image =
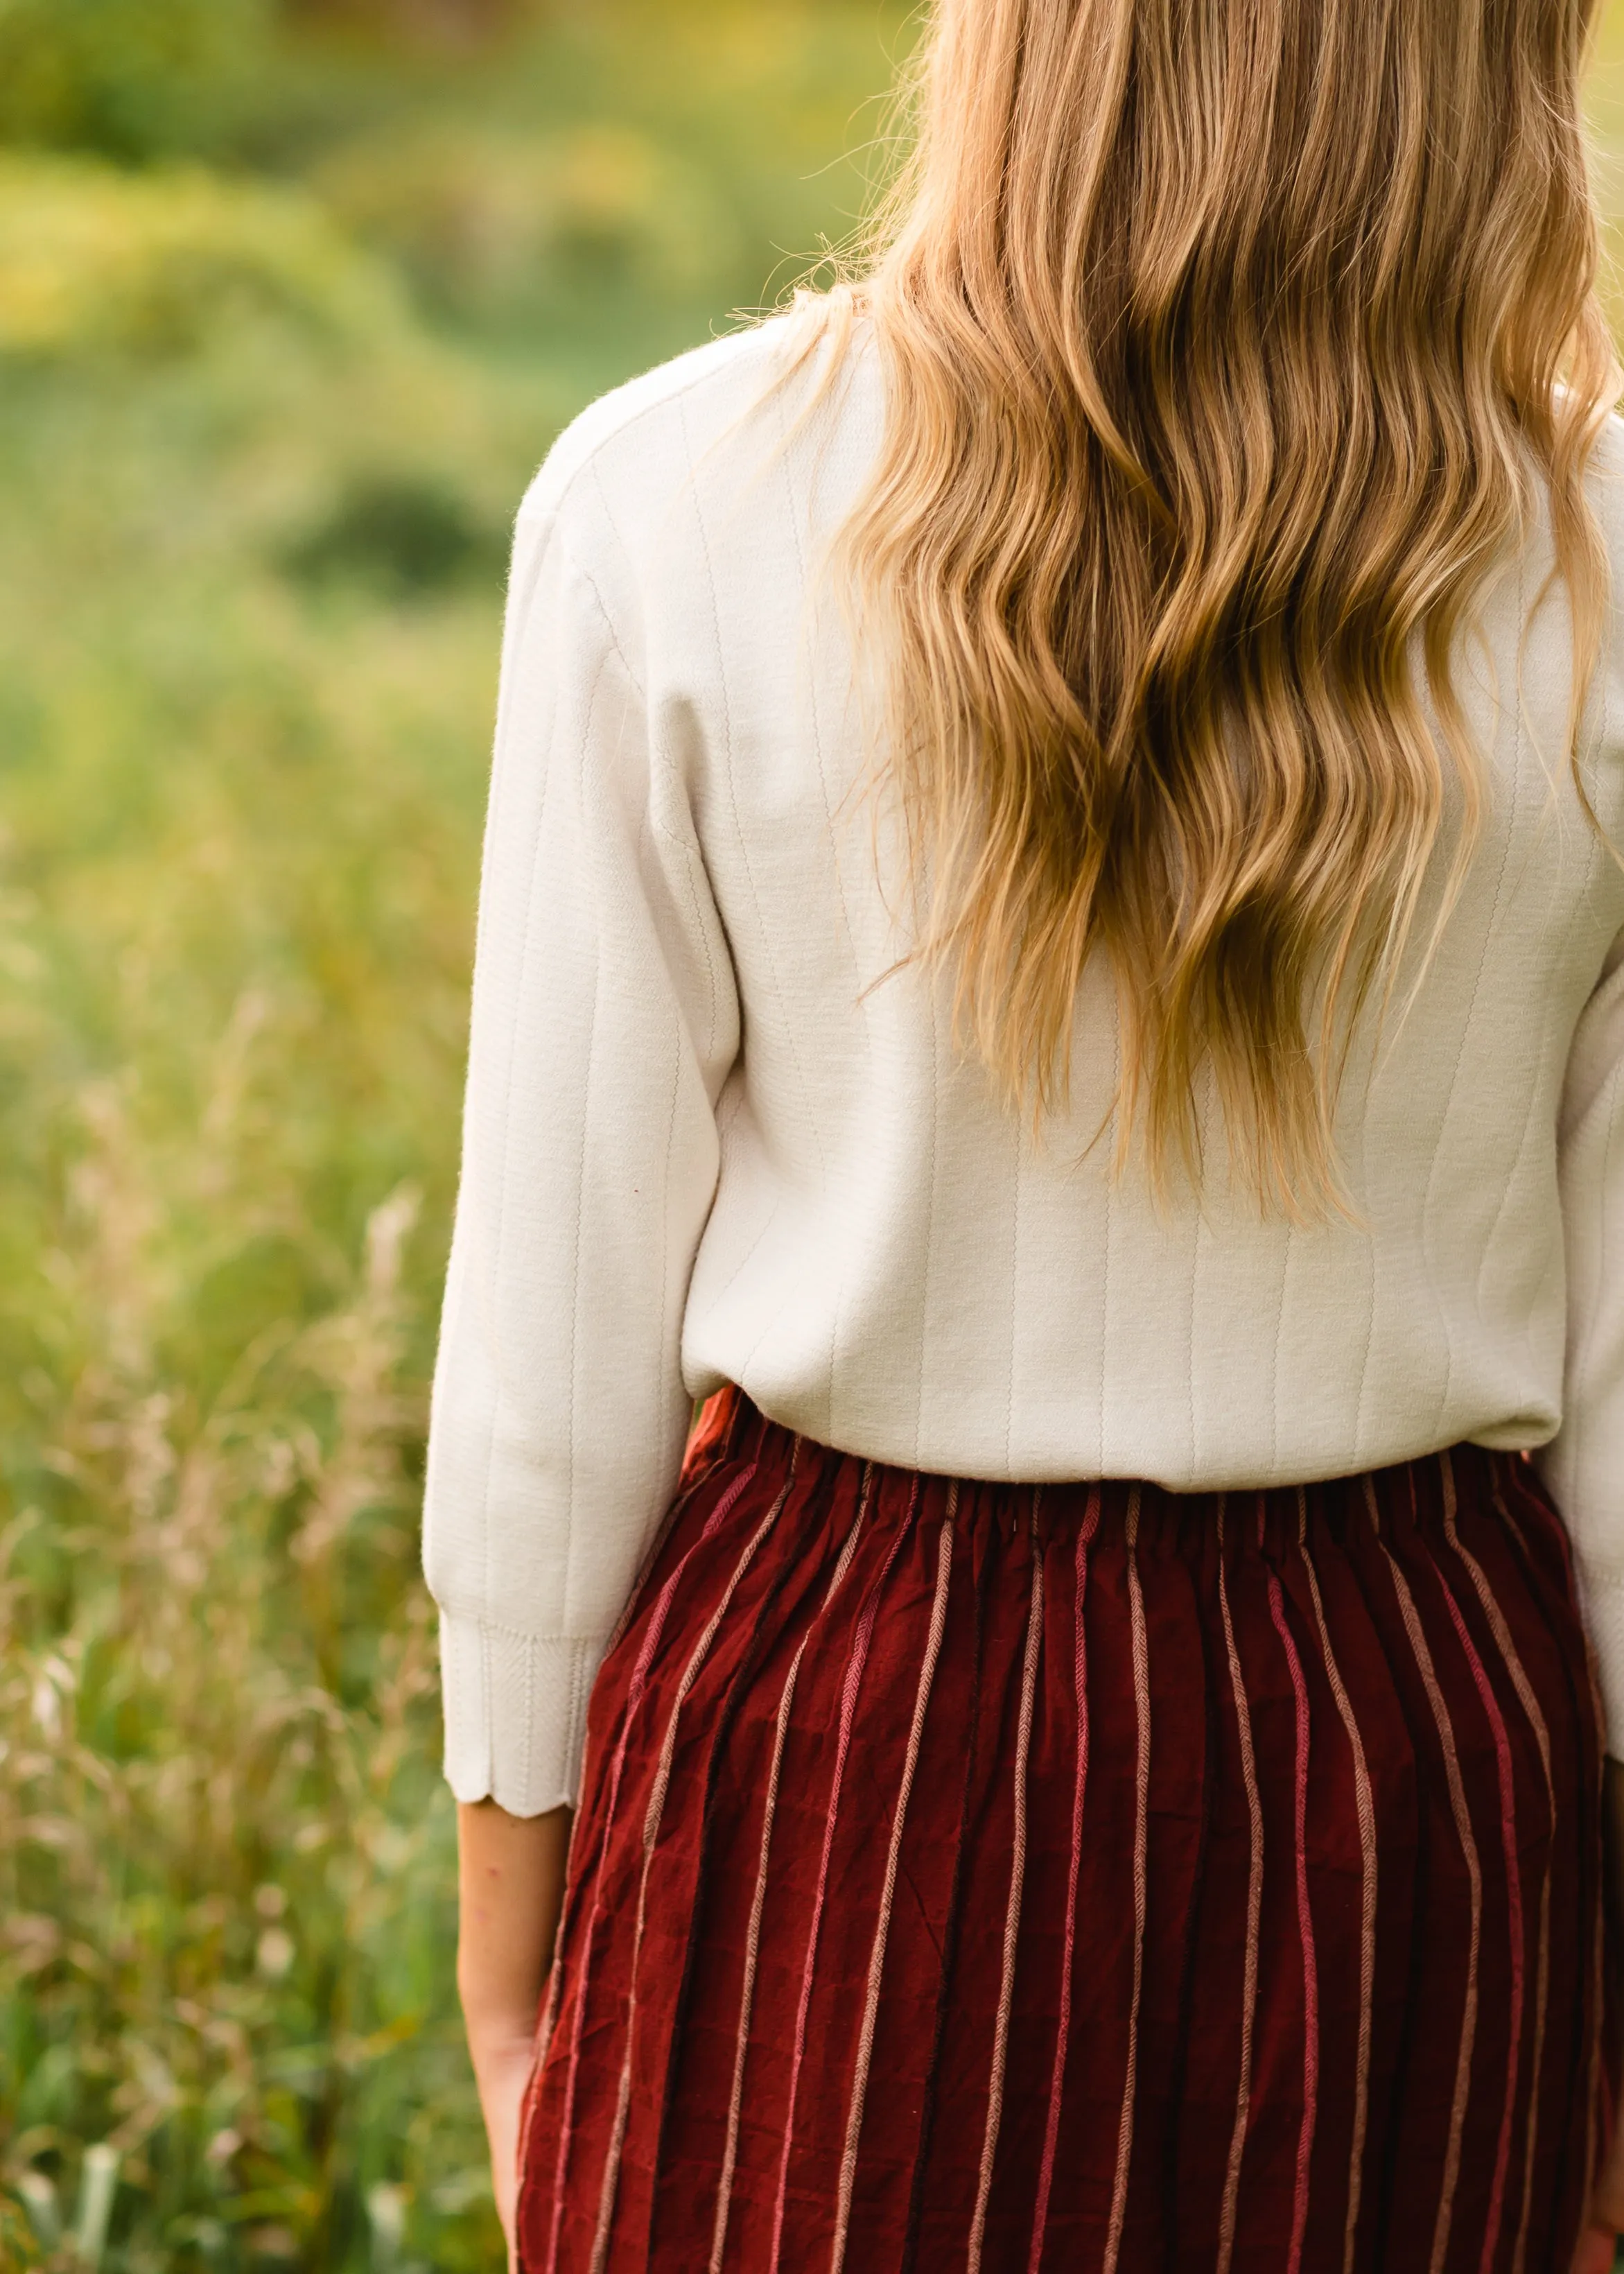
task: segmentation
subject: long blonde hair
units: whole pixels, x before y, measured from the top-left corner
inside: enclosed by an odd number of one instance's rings
[[[843,282],[812,305],[825,327],[860,312],[873,325],[887,375],[886,436],[840,547],[859,597],[886,642],[889,770],[900,789],[922,916],[916,953],[954,968],[956,1017],[1007,1096],[1043,1114],[1068,1095],[1075,998],[1086,963],[1101,953],[1114,978],[1120,1031],[1117,1148],[1140,1123],[1157,1180],[1175,1156],[1200,1173],[1194,1080],[1210,1062],[1232,1157],[1263,1203],[1312,1216],[1342,1201],[1334,1126],[1352,1019],[1375,990],[1384,1005],[1447,817],[1455,885],[1480,824],[1480,760],[1449,675],[1455,642],[1544,490],[1573,630],[1573,745],[1608,608],[1607,561],[1583,477],[1619,383],[1595,290],[1598,234],[1583,145],[1578,92],[1596,0],[937,0],[907,82],[913,150]],[[1440,734],[1432,733],[1411,660],[1420,655]]]

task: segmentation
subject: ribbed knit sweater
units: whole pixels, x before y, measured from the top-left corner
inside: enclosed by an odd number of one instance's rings
[[[836,389],[797,427],[808,382],[771,389],[787,328],[783,318],[682,357],[598,402],[556,443],[518,514],[477,933],[462,1171],[432,1400],[425,1567],[440,1611],[447,1772],[455,1793],[530,1814],[576,1796],[590,1683],[674,1486],[693,1401],[731,1379],[771,1419],[849,1452],[943,1473],[1026,1480],[1138,1475],[1175,1488],[1257,1487],[1359,1472],[1461,1442],[1533,1449],[1574,1536],[1615,1752],[1624,1752],[1624,876],[1583,814],[1563,753],[1571,634],[1560,589],[1533,608],[1551,556],[1543,525],[1497,581],[1456,672],[1488,777],[1479,848],[1407,1014],[1360,1038],[1338,1131],[1354,1219],[1294,1228],[1229,1186],[1209,1096],[1205,1189],[1157,1201],[1095,1134],[1116,1085],[1116,1028],[1109,985],[1091,972],[1079,998],[1071,1104],[1035,1139],[953,1041],[943,984],[906,961],[894,814],[870,780],[874,703],[820,558],[881,438],[885,390],[874,344],[860,332]],[[1624,845],[1624,642],[1615,611],[1581,748],[1585,783],[1605,830]],[[1624,430],[1611,428],[1592,484],[1617,577],[1624,566]],[[1415,938],[1434,930],[1436,877]]]

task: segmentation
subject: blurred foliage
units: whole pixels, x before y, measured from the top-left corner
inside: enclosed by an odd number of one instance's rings
[[[287,0],[292,14],[304,19],[359,28],[378,35],[464,46],[485,40],[510,27],[516,21],[539,12],[540,0]]]
[[[301,532],[284,549],[282,558],[290,572],[309,581],[357,581],[400,599],[432,592],[470,579],[482,579],[487,585],[502,567],[503,537],[492,522],[482,522],[466,497],[455,487],[405,471],[357,476],[319,523]]]
[[[737,264],[740,251],[735,221],[703,170],[628,124],[590,123],[549,134],[490,131],[468,120],[410,124],[342,147],[314,177],[332,207],[361,237],[396,258],[431,307],[455,318],[478,319],[486,311],[541,305],[571,287],[623,289],[682,305]]]
[[[222,336],[296,327],[320,339],[378,342],[400,329],[404,301],[392,273],[367,257],[311,197],[287,190],[225,181],[199,168],[129,177],[102,163],[0,156],[0,357],[77,360],[114,350],[147,358],[192,354]]]
[[[482,2147],[452,1986],[452,1809],[438,1777],[432,1631],[414,1543],[426,1382],[454,1182],[466,994],[508,527],[520,491],[560,422],[590,394],[776,293],[858,214],[906,0],[0,0],[0,2269],[454,2273],[498,2263]],[[1624,147],[1624,41],[1615,5],[1595,110],[1604,152]]]
[[[270,0],[0,0],[0,139],[94,149],[128,158],[213,147],[222,139],[249,98],[269,44]]]

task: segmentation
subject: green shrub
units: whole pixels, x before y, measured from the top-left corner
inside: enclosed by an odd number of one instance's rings
[[[703,169],[628,123],[582,124],[528,135],[448,122],[403,126],[357,140],[337,151],[317,172],[314,180],[335,212],[357,234],[401,262],[431,303],[457,314],[532,305],[560,291],[627,288],[668,301],[688,302],[731,276],[739,257],[738,233],[730,213]]]
[[[350,582],[402,599],[432,593],[482,576],[490,583],[500,573],[508,548],[508,530],[481,520],[462,491],[404,469],[393,473],[360,473],[345,486],[325,515],[282,549],[282,562],[293,576],[312,583]]]
[[[126,159],[211,149],[227,135],[267,50],[270,0],[0,0],[0,136],[2,139],[90,149]]]
[[[313,339],[379,342],[401,328],[404,307],[389,273],[354,247],[313,200],[302,192],[227,181],[199,169],[169,169],[132,176],[93,161],[0,156],[0,356],[56,359],[110,350],[158,358],[189,352],[232,330],[289,328]]]

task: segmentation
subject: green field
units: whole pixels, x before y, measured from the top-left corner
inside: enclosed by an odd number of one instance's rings
[[[284,23],[254,0],[0,0],[0,2268],[455,2270],[499,2263],[477,2116],[451,1991],[453,1810],[438,1777],[432,1624],[415,1562],[425,1392],[453,1188],[467,980],[508,527],[518,494],[560,422],[592,394],[778,292],[856,216],[905,11],[877,0],[578,0],[474,37],[448,0],[405,35],[377,8]],[[1624,0],[1613,10],[1593,102],[1605,194],[1624,212]]]

